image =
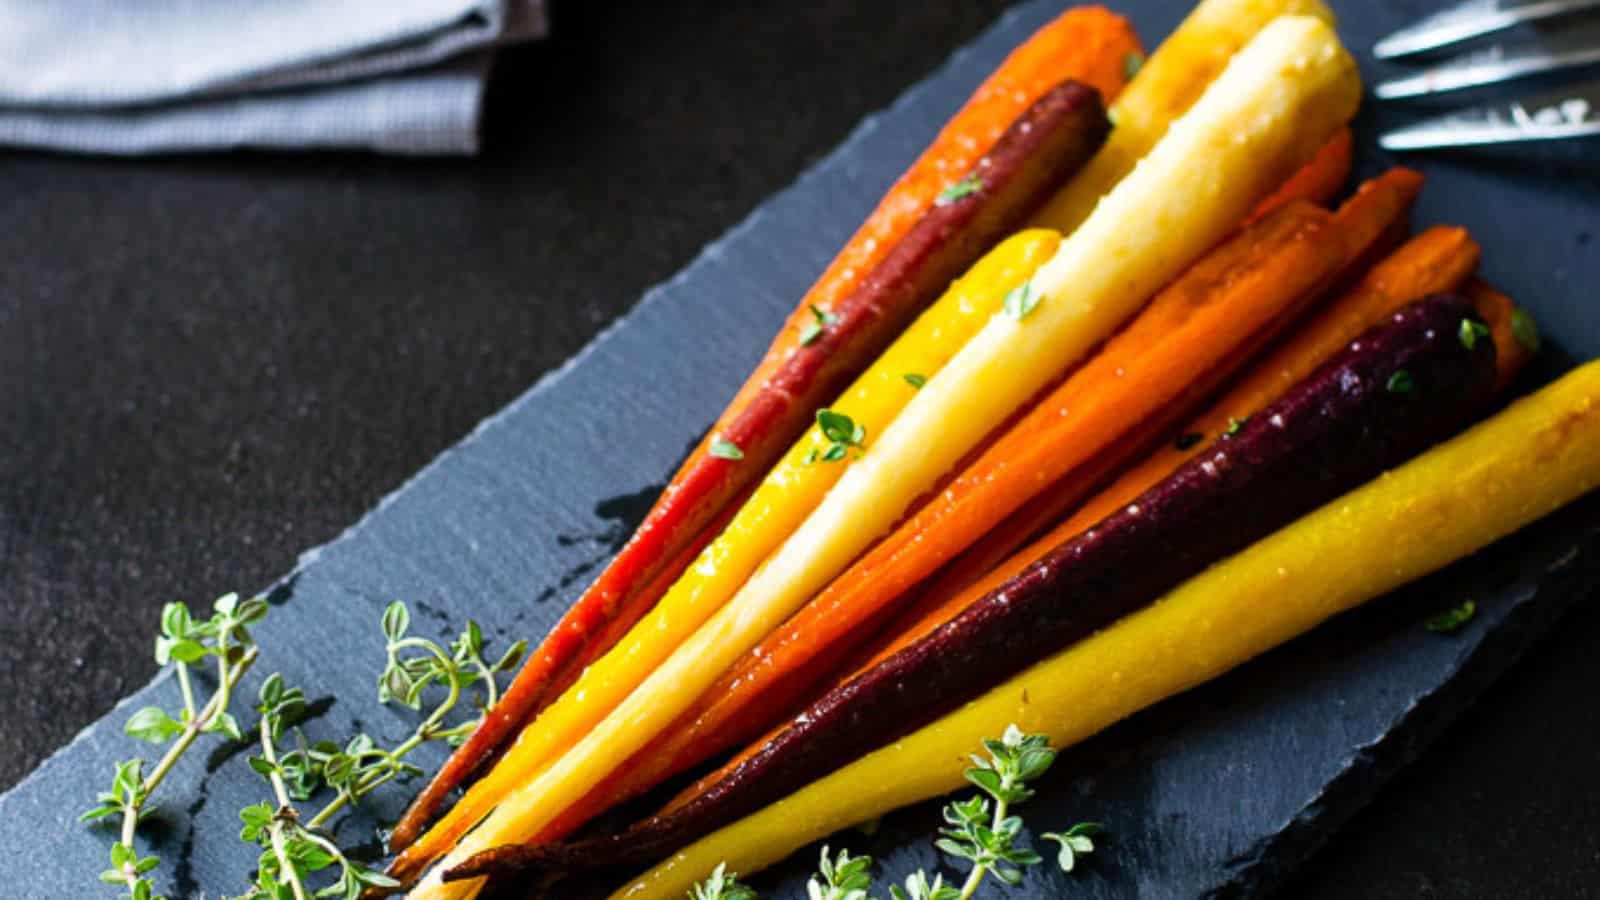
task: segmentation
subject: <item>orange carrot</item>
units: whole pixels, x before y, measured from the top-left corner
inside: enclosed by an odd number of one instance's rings
[[[1463,294],[1482,315],[1491,332],[1496,348],[1498,370],[1497,391],[1504,391],[1537,350],[1538,339],[1531,319],[1506,295],[1482,280],[1474,277],[1462,290]]]
[[[1460,288],[1470,278],[1479,258],[1478,246],[1463,229],[1439,225],[1417,236],[1374,267],[1353,288],[1287,337],[1276,349],[1246,372],[1226,395],[1179,434],[1216,434],[1261,408],[1379,319],[1424,296]],[[1084,505],[1072,518],[1029,544],[980,579],[948,579],[944,572],[926,586],[916,604],[896,618],[837,682],[843,682],[913,643],[1019,572],[1048,549],[1091,526],[1156,483],[1187,460],[1197,446],[1187,439],[1163,447]],[[1531,325],[1525,325],[1522,339],[1515,337],[1514,316],[1521,315],[1508,298],[1478,281],[1466,287],[1466,294],[1483,315],[1495,339],[1500,385],[1512,379],[1530,357]],[[663,812],[682,806],[765,744],[770,732],[755,740],[723,766],[684,790],[668,803]],[[1367,190],[1367,203],[1373,200],[1374,189]]]
[[[930,586],[922,601],[885,631],[892,636],[871,659],[881,659],[937,627],[971,602],[1021,570],[1044,551],[1093,525],[1174,471],[1211,438],[1249,417],[1338,351],[1343,345],[1387,314],[1431,294],[1456,289],[1468,280],[1479,259],[1479,249],[1463,229],[1439,226],[1422,233],[1369,271],[1357,286],[1289,336],[1272,354],[1252,367],[1212,408],[1180,431],[1177,441],[1168,443],[1086,503],[1066,521],[976,579],[969,576],[963,582],[941,575],[938,584]],[[1509,333],[1510,312],[1496,313],[1492,305],[1471,297],[1480,307],[1496,336]],[[1499,357],[1505,365],[1501,372],[1515,371],[1526,357],[1509,349]],[[1029,537],[1037,528],[1023,534],[1011,533],[1012,540]]]
[[[1077,467],[997,525],[921,587],[916,598],[870,645],[872,651],[855,655],[846,671],[855,672],[873,664],[928,632],[1019,571],[1043,552],[1124,504],[1177,467],[1190,453],[1169,445],[1139,467],[1096,496],[1070,524],[1061,526],[1008,559],[1006,555],[1058,518],[1148,445],[1147,436],[1167,431],[1174,408],[1169,405],[1166,416],[1155,415],[1138,431]],[[1199,422],[1217,422],[1213,435],[1267,403],[1386,312],[1405,304],[1403,300],[1359,300],[1387,289],[1410,300],[1436,291],[1400,285],[1401,272],[1440,271],[1445,276],[1427,283],[1442,291],[1461,284],[1477,261],[1476,248],[1453,240],[1418,240],[1368,276],[1361,285],[1307,327],[1296,331],[1278,351],[1251,370],[1228,395],[1246,398],[1218,405]],[[1410,170],[1397,169],[1367,183],[1332,216],[1343,236],[1344,257],[1337,278],[1381,246],[1405,216],[1421,187],[1421,177]],[[696,724],[703,735],[720,726],[739,739],[748,737],[751,726],[766,727],[802,698],[810,686],[802,676],[768,689],[773,715],[744,717],[749,723],[741,730],[726,720],[734,718],[727,683],[750,678],[746,670],[774,666],[774,653],[733,673],[707,695],[709,707]],[[1359,322],[1349,321],[1356,313],[1333,318],[1343,324],[1336,332],[1322,324],[1338,308],[1360,308]],[[1302,367],[1279,361],[1285,350],[1304,345],[1294,356],[1316,361]],[[717,777],[714,773],[673,800],[675,807]],[[1250,386],[1264,380],[1263,372],[1277,372],[1270,391]],[[1316,329],[1329,332],[1329,338],[1308,342],[1304,335]],[[800,624],[797,615],[780,634]],[[1205,430],[1197,425],[1183,433]]]
[[[1052,481],[1084,464],[1155,419],[1174,424],[1277,326],[1307,306],[1338,273],[1349,252],[1331,213],[1300,201],[1283,208],[1218,247],[1160,293],[1131,325],[1010,428],[941,492],[728,672],[658,740],[598,787],[560,826],[567,827],[763,730],[807,688],[836,667],[876,621],[882,621],[913,586]]]
[[[1056,522],[1121,468],[1120,461],[1141,456],[1154,442],[1114,459],[1101,459],[1044,492],[991,531],[940,571],[927,587],[914,615],[921,616],[951,599],[973,581],[993,569],[1025,543]],[[1339,209],[1334,218],[1343,230],[1352,254],[1341,271],[1340,281],[1350,280],[1369,270],[1373,259],[1393,249],[1403,238],[1408,226],[1409,210],[1422,189],[1423,177],[1411,169],[1395,168],[1363,184]],[[1329,180],[1315,173],[1335,168],[1339,154],[1327,150],[1340,142],[1337,138],[1329,143],[1314,161],[1286,183],[1274,197],[1286,198],[1292,189],[1313,198]],[[1298,379],[1282,382],[1283,389]],[[943,612],[936,614],[940,622],[945,618]]]
[[[759,416],[760,426],[737,443],[743,458],[736,461],[712,450],[751,410],[766,401],[787,363],[809,343],[810,326],[854,294],[937,204],[939,195],[965,176],[1033,104],[1066,79],[1076,80],[1098,90],[1108,103],[1128,81],[1126,59],[1141,52],[1137,36],[1125,19],[1097,6],[1069,10],[1016,49],[973,95],[911,168],[898,180],[796,308],[762,360],[699,447],[682,466],[633,537],[532,654],[495,708],[413,803],[392,834],[390,848],[401,849],[413,842],[453,789],[472,777],[485,761],[651,607],[671,580],[657,577],[690,544],[714,535],[708,526],[811,424],[811,405],[792,414]],[[877,354],[873,342],[859,340],[831,354],[813,390],[825,400]],[[968,247],[974,258],[988,247]]]
[[[1256,221],[1278,208],[1297,199],[1304,199],[1326,206],[1339,194],[1350,174],[1353,151],[1353,135],[1347,126],[1327,143],[1310,162],[1259,205],[1248,221]]]

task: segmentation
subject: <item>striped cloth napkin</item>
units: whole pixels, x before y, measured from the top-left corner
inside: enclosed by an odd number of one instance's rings
[[[74,152],[129,155],[222,150],[245,147],[362,149],[395,154],[473,154],[478,148],[482,96],[495,47],[539,37],[546,31],[544,0],[0,0],[0,144]]]

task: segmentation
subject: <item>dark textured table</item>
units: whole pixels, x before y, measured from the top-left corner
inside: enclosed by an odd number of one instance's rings
[[[506,54],[490,91],[486,155],[471,161],[405,161],[356,156],[233,156],[133,162],[0,154],[0,610],[0,788],[9,785],[155,670],[149,652],[154,615],[162,601],[258,587],[290,567],[297,551],[329,539],[408,475],[554,366],[731,224],[1000,14],[1001,0],[953,3],[623,4],[590,1],[557,5],[554,40]],[[1600,894],[1600,712],[1591,690],[1600,678],[1600,611],[1586,606],[1516,668],[1305,869],[1290,897],[1574,897]]]

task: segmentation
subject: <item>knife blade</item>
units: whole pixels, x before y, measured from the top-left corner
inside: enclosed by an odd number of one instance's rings
[[[1374,88],[1375,95],[1382,100],[1420,96],[1497,83],[1531,75],[1600,63],[1600,21],[1586,21],[1552,31],[1538,40],[1510,46],[1497,45],[1459,56],[1415,74],[1382,82]]]
[[[1379,138],[1380,147],[1394,151],[1470,146],[1600,135],[1600,80],[1522,100],[1488,105],[1430,119],[1386,133]]]
[[[1600,0],[1467,0],[1393,33],[1376,44],[1373,52],[1380,59],[1394,58],[1435,49],[1514,26],[1575,12],[1600,8]]]

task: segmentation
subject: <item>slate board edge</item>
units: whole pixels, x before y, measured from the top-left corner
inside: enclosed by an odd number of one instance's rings
[[[722,254],[724,244],[757,226],[768,214],[769,206],[782,196],[804,190],[821,172],[851,154],[853,147],[879,128],[883,117],[914,102],[933,87],[941,74],[959,68],[962,60],[978,51],[978,46],[1013,27],[1018,18],[1035,17],[1051,5],[1049,0],[1037,0],[1012,7],[976,36],[953,51],[938,67],[919,78],[885,107],[864,117],[840,143],[801,172],[792,183],[763,199],[746,217],[702,248],[692,260],[666,280],[646,290],[634,306],[600,330],[569,359],[545,373],[515,399],[474,426],[461,440],[450,446],[385,495],[359,519],[330,540],[302,552],[291,570],[259,592],[266,596],[292,583],[303,570],[317,561],[326,550],[358,534],[370,520],[452,454],[474,443],[534,398],[553,387],[570,370],[598,352],[644,308],[656,302]],[[74,747],[96,733],[103,724],[120,728],[124,710],[173,677],[171,670],[163,670],[123,697],[114,706],[44,758],[30,772],[0,796],[0,817],[6,816],[8,803]]]
[[[1230,860],[1227,878],[1208,893],[1209,897],[1267,897],[1286,885],[1299,865],[1309,859],[1374,799],[1389,780],[1419,758],[1484,692],[1551,633],[1556,624],[1582,600],[1596,593],[1583,576],[1594,574],[1576,563],[1592,562],[1600,548],[1600,528],[1592,528],[1513,600],[1507,614],[1480,638],[1464,648],[1452,676],[1415,698],[1378,739],[1352,749],[1351,760],[1306,802],[1298,814],[1253,848],[1249,858]]]

